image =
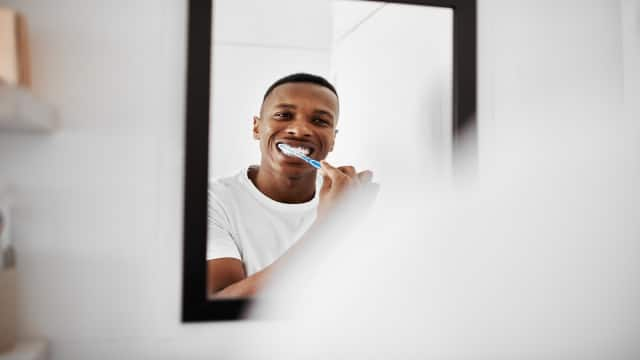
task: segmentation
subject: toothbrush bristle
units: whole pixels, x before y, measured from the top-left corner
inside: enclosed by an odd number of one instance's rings
[[[283,143],[278,144],[278,146],[283,153],[290,156],[298,156],[298,155],[297,151],[288,145]]]

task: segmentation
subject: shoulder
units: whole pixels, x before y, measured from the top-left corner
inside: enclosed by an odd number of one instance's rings
[[[236,175],[230,176],[213,179],[209,181],[209,191],[215,193],[223,193],[226,191],[232,191],[239,183]]]
[[[235,175],[217,178],[209,181],[208,191],[210,200],[211,201],[222,203],[226,203],[230,201],[236,201],[238,196],[244,191],[243,178],[246,168]]]

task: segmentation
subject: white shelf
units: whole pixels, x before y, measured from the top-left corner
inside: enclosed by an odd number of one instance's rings
[[[30,132],[49,133],[54,131],[58,126],[58,118],[54,107],[44,103],[35,97],[30,91],[25,88],[7,85],[0,85],[0,132]]]

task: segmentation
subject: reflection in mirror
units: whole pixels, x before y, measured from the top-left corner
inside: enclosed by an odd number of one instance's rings
[[[453,10],[447,8],[366,1],[254,1],[218,0],[214,2],[213,21],[212,76],[209,172],[209,220],[207,248],[207,293],[210,299],[254,296],[268,278],[273,263],[288,256],[288,248],[304,241],[320,219],[331,216],[334,195],[343,192],[333,176],[344,176],[357,179],[361,187],[384,190],[385,183],[396,183],[404,178],[447,179],[451,174]],[[350,166],[356,168],[328,169],[325,179],[309,164],[281,153],[276,145],[279,141],[296,146],[316,160],[326,159],[333,167]],[[263,102],[264,95],[276,80],[295,73],[311,73],[320,77],[295,77],[271,90]]]

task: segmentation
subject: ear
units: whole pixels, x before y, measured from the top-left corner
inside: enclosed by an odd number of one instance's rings
[[[333,138],[330,145],[328,152],[332,152],[334,148],[335,142],[335,137],[337,136],[338,130],[339,129],[335,129]]]
[[[260,118],[256,116],[254,116],[253,119],[253,137],[255,140],[259,140],[260,138]]]

